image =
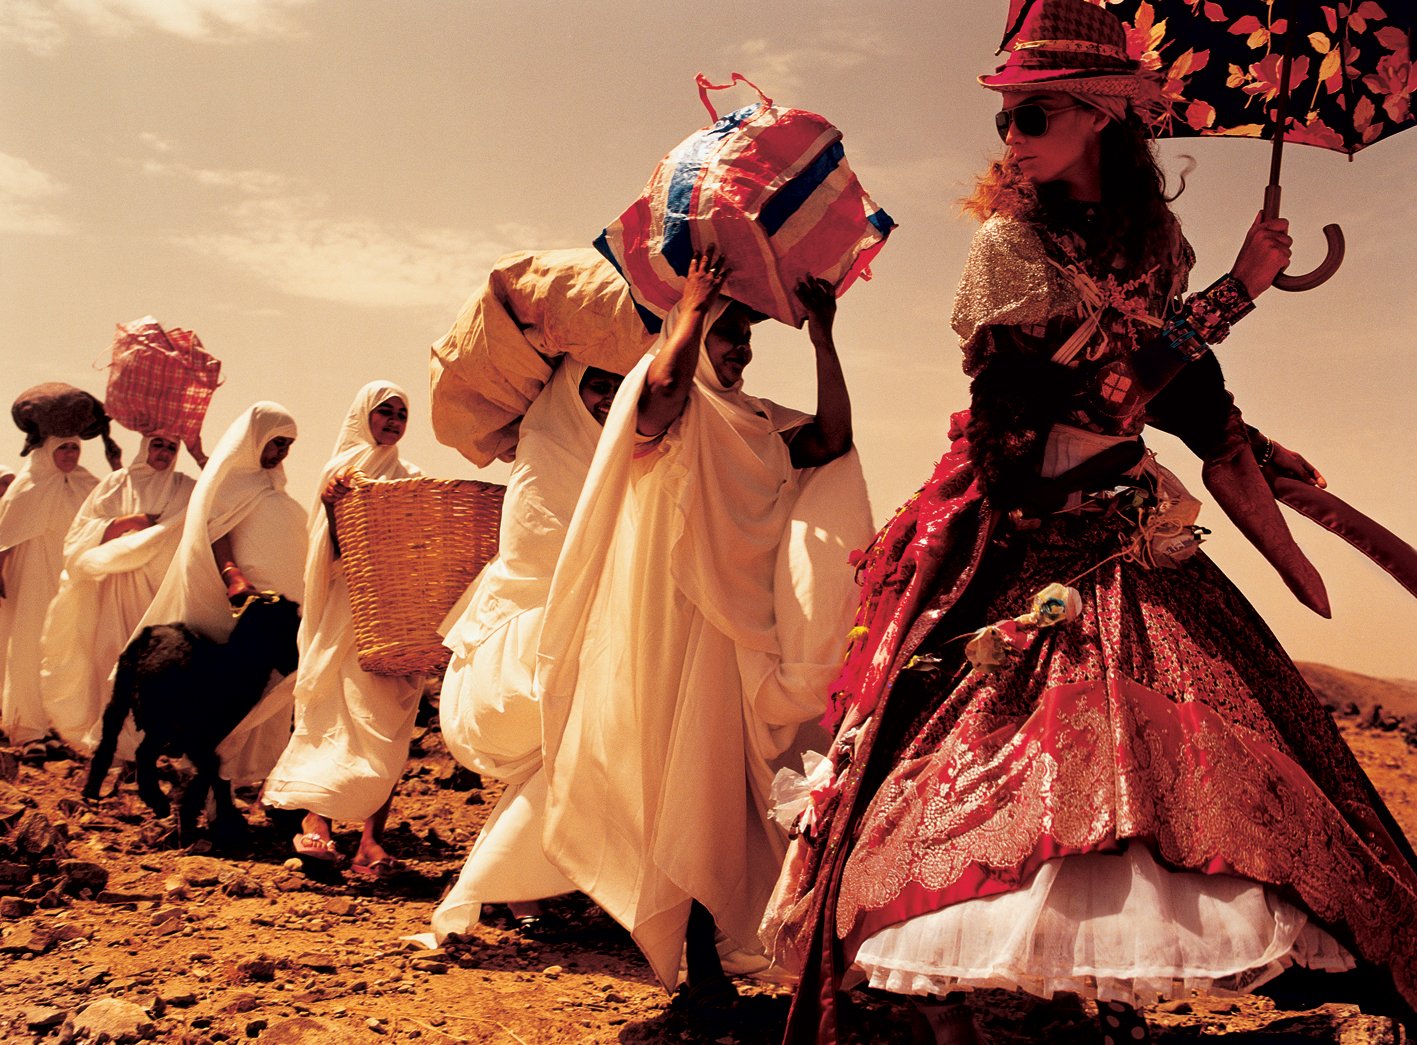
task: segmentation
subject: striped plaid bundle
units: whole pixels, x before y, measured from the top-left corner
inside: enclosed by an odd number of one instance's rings
[[[800,327],[807,315],[794,289],[807,275],[830,280],[839,296],[859,277],[869,279],[869,264],[895,224],[867,195],[845,160],[840,131],[818,114],[776,106],[759,90],[761,101],[718,118],[706,93],[731,86],[709,84],[701,74],[697,83],[714,124],[690,136],[660,162],[642,194],[594,243],[630,285],[642,322],[654,333],[679,299],[693,254],[713,244],[731,269],[724,293],[777,320]],[[751,84],[735,72],[733,81]]]
[[[190,443],[199,436],[213,392],[219,383],[221,362],[205,351],[196,333],[182,328],[165,329],[151,315],[127,324],[118,324],[114,341],[105,404],[112,419],[132,430],[147,435],[162,433]]]

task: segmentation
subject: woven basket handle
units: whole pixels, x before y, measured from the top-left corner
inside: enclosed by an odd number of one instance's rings
[[[723,84],[714,84],[709,81],[705,74],[701,73],[695,75],[702,103],[710,115],[713,122],[717,122],[719,118],[718,114],[708,97],[708,91],[713,91],[730,89],[740,82],[747,85],[757,92],[765,106],[770,106],[774,103],[762,90],[740,73],[734,72],[731,76],[730,82]]]

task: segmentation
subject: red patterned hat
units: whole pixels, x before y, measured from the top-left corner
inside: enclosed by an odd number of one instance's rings
[[[980,84],[1000,92],[1049,91],[1131,97],[1141,88],[1140,65],[1127,56],[1126,33],[1120,21],[1105,9],[1087,0],[1035,0],[1025,17],[1005,62],[991,75],[978,77]]]

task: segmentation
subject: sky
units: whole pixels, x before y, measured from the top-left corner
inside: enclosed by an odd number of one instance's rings
[[[999,99],[974,81],[995,66],[1003,0],[966,3],[722,2],[711,5],[458,0],[0,0],[0,403],[41,381],[64,380],[102,396],[113,325],[145,315],[195,330],[225,369],[204,430],[207,447],[250,402],[272,398],[292,409],[302,433],[287,462],[291,494],[307,503],[350,400],[366,380],[390,378],[414,398],[404,454],[433,475],[503,480],[505,465],[481,471],[433,439],[428,418],[428,352],[503,252],[586,245],[637,196],[660,157],[707,121],[693,78],[743,72],[779,103],[821,113],[842,128],[847,157],[871,195],[900,225],[873,264],[874,276],[842,297],[835,332],[854,401],[856,434],[878,522],[923,482],[944,448],[949,414],[968,403],[949,311],[974,225],[955,205],[1000,146],[991,121]],[[1417,429],[1410,420],[1417,397],[1416,193],[1417,131],[1383,141],[1355,158],[1292,145],[1285,153],[1284,212],[1294,225],[1296,270],[1308,271],[1323,257],[1322,225],[1338,221],[1348,237],[1347,261],[1330,283],[1303,295],[1270,291],[1217,353],[1247,420],[1316,463],[1334,491],[1410,541],[1417,539]],[[1417,679],[1413,597],[1337,538],[1290,514],[1291,528],[1328,583],[1334,618],[1325,622],[1302,607],[1213,505],[1199,519],[1214,532],[1205,547],[1258,608],[1292,656],[1378,676]],[[1202,288],[1227,269],[1262,198],[1270,149],[1258,141],[1192,140],[1161,143],[1169,171],[1196,160],[1176,209],[1199,257],[1192,285]],[[757,328],[747,390],[808,410],[815,399],[806,333],[766,323]],[[1159,434],[1148,442],[1193,491],[1202,492],[1197,464],[1177,442]],[[19,431],[0,437],[0,462],[19,466]],[[100,452],[89,443],[83,463],[101,475]],[[755,100],[739,87],[718,108]]]

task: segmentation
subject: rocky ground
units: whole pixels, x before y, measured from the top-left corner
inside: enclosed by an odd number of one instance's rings
[[[582,898],[556,903],[570,931],[558,942],[522,938],[500,908],[490,908],[474,938],[453,949],[428,951],[405,938],[427,930],[430,911],[454,875],[497,793],[451,763],[433,726],[420,729],[408,773],[395,805],[388,847],[408,864],[405,874],[376,884],[291,859],[288,831],[269,824],[255,806],[245,807],[254,830],[254,850],[242,860],[218,857],[202,842],[180,848],[169,823],[154,821],[128,782],[95,806],[78,801],[84,766],[56,749],[44,762],[21,762],[14,751],[0,751],[0,1038],[6,1041],[143,1040],[202,1042],[314,1043],[359,1041],[484,1042],[505,1045],[612,1042],[765,1043],[779,1041],[789,999],[784,988],[746,983],[737,1015],[711,1025],[681,1013],[655,983],[626,934]],[[1149,1011],[1157,1042],[1387,1042],[1400,1040],[1388,1021],[1313,992],[1298,1007],[1282,1011],[1267,999],[1198,997]],[[1083,1004],[1035,1004],[981,991],[972,1004],[991,1041],[1079,1043],[1096,1040],[1090,1012]],[[1339,718],[1358,756],[1412,837],[1417,837],[1417,754],[1398,731],[1363,727],[1361,714]],[[910,1010],[887,999],[856,995],[852,1042],[909,1042]],[[337,839],[351,853],[356,836],[349,830]]]

